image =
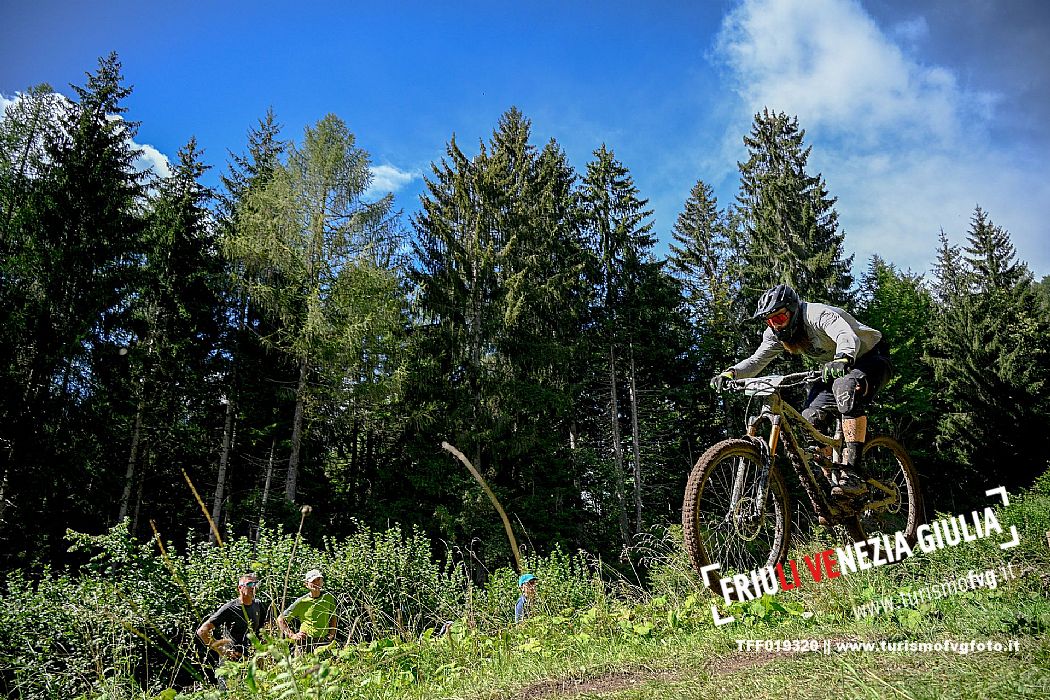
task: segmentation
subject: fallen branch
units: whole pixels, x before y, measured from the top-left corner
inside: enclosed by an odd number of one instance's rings
[[[461,451],[443,440],[441,446],[460,460],[468,469],[481,486],[501,517],[510,545],[514,560],[516,571],[521,574],[522,569],[518,547],[508,517],[495,495],[481,475]]]

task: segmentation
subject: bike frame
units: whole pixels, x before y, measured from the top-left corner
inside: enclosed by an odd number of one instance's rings
[[[764,512],[767,505],[769,473],[776,464],[777,448],[782,440],[786,443],[785,449],[793,459],[789,460],[816,512],[829,520],[837,520],[841,515],[848,515],[826,496],[813,468],[813,463],[818,460],[801,446],[800,436],[796,431],[806,435],[815,443],[831,448],[837,452],[841,449],[841,431],[837,428],[835,437],[828,437],[815,427],[780,395],[780,389],[794,384],[783,384],[783,381],[815,379],[815,374],[805,372],[781,377],[781,384],[770,385],[770,394],[763,396],[762,409],[748,420],[747,436],[762,446],[765,459],[763,468],[758,477],[758,497],[756,501],[756,515]],[[865,503],[864,510],[873,510],[891,505],[896,500],[896,493],[878,481],[862,474],[865,481],[887,494],[886,499]],[[735,505],[744,476],[738,468],[731,503]],[[759,436],[758,424],[765,421],[771,424],[768,441]]]
[[[764,399],[761,411],[749,421],[747,433],[752,440],[762,440],[766,459],[761,478],[762,483],[768,480],[768,473],[776,466],[777,448],[783,439],[786,448],[796,459],[789,460],[815,510],[825,518],[834,518],[841,514],[841,510],[827,499],[812,467],[813,458],[802,447],[795,428],[800,429],[816,443],[838,450],[841,445],[841,437],[828,437],[814,427],[799,412],[780,396],[778,389]],[[758,425],[764,421],[770,424],[768,443],[759,436]],[[761,494],[761,508],[765,510],[767,493],[763,487]]]

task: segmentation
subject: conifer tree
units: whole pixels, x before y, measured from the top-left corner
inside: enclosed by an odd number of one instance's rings
[[[732,252],[725,214],[719,208],[711,186],[701,180],[694,185],[672,231],[673,242],[670,246],[669,268],[683,282],[683,289],[695,323],[708,319],[721,309],[728,309],[728,300],[732,296],[728,277],[729,263]]]
[[[873,256],[861,285],[861,307],[858,314],[862,321],[881,332],[889,347],[894,371],[887,385],[880,394],[878,404],[870,411],[883,432],[887,432],[908,445],[916,458],[925,461],[926,447],[933,441],[935,384],[932,371],[923,361],[935,312],[934,300],[921,275],[901,271],[878,256]]]
[[[963,260],[958,246],[951,245],[945,231],[941,229],[938,236],[939,246],[933,268],[933,274],[936,282],[933,289],[935,298],[940,307],[947,307],[955,300],[969,293],[967,278],[963,269]]]
[[[269,185],[286,151],[286,144],[281,138],[281,128],[271,108],[248,132],[246,152],[231,155],[227,172],[221,178],[223,190],[219,195],[218,227],[220,243],[230,274],[226,303],[231,317],[221,344],[229,360],[225,369],[223,430],[212,504],[212,520],[220,523],[223,502],[227,500],[226,482],[252,485],[238,498],[257,500],[248,521],[256,524],[266,518],[280,433],[281,417],[287,410],[284,388],[295,381],[295,365],[285,354],[270,351],[263,340],[271,334],[275,319],[248,291],[255,285],[264,285],[279,273],[266,258],[246,259],[237,255],[238,232],[244,232],[252,225],[251,202]],[[239,454],[234,453],[234,434],[242,435]]]
[[[356,139],[339,117],[330,114],[306,130],[302,144],[290,147],[288,160],[261,189],[251,194],[250,203],[241,214],[236,235],[227,242],[231,253],[248,269],[272,269],[271,278],[247,278],[247,291],[274,319],[273,331],[267,342],[294,358],[298,366],[285,485],[286,501],[295,502],[304,440],[313,412],[328,404],[322,395],[336,378],[325,373],[336,367],[357,369],[362,345],[388,336],[398,323],[400,306],[395,275],[381,264],[393,239],[394,222],[390,195],[372,203],[361,198],[371,180],[367,153],[356,146]],[[354,386],[355,370],[343,378]],[[351,305],[368,300],[361,308]]]
[[[574,186],[576,177],[558,143],[551,141],[532,158],[527,170],[527,186],[514,195],[521,206],[521,219],[506,224],[512,235],[500,277],[506,290],[506,303],[499,347],[506,360],[504,399],[514,424],[509,460],[504,475],[507,488],[516,493],[530,523],[553,502],[558,504],[554,515],[545,524],[550,537],[562,537],[578,529],[581,512],[575,464],[574,435],[578,427],[579,396],[583,389],[580,370],[583,359],[580,330],[587,314],[586,262]],[[493,155],[499,163],[500,143],[494,143]]]
[[[268,108],[264,117],[258,120],[258,124],[249,130],[247,141],[247,152],[242,154],[230,154],[230,161],[227,173],[220,177],[225,191],[219,195],[221,212],[225,221],[231,221],[236,218],[238,209],[243,206],[249,192],[259,189],[268,183],[276,169],[281,165],[281,158],[285,152],[286,144],[280,139],[281,127],[272,108]]]
[[[138,153],[132,142],[138,124],[122,118],[131,89],[125,86],[116,54],[101,59],[84,86],[75,86],[76,102],[37,113],[57,121],[41,130],[26,132],[31,155],[11,161],[40,166],[7,206],[14,207],[4,214],[5,265],[16,264],[15,274],[1,280],[3,301],[18,300],[17,338],[10,338],[13,361],[5,378],[2,423],[4,427],[5,493],[20,521],[40,524],[39,533],[4,527],[5,537],[32,541],[36,552],[61,545],[65,528],[96,521],[91,517],[99,502],[109,502],[116,477],[106,446],[123,439],[119,417],[96,422],[100,402],[119,406],[123,392],[96,394],[93,386],[107,365],[119,364],[117,349],[128,337],[127,299],[134,284],[144,243],[142,218],[143,176],[132,167]],[[9,540],[1,550],[26,555],[25,547]],[[42,514],[66,512],[62,522]]]
[[[682,388],[680,401],[687,416],[683,423],[693,426],[697,434],[685,436],[691,464],[702,450],[725,434],[729,418],[708,387],[708,378],[736,361],[744,311],[739,303],[740,285],[736,242],[729,216],[719,208],[711,186],[701,180],[695,184],[672,231],[674,243],[670,246],[669,268],[682,285],[692,329],[691,358],[689,364],[692,369],[688,383]]]
[[[180,149],[171,175],[159,181],[149,209],[145,254],[131,311],[140,336],[127,354],[135,381],[132,391],[136,407],[132,425],[118,521],[130,513],[137,516],[143,498],[161,512],[178,513],[182,498],[173,500],[168,486],[182,478],[175,464],[197,478],[210,452],[208,436],[217,420],[219,393],[211,378],[216,374],[220,328],[225,322],[222,301],[225,283],[224,266],[219,254],[210,209],[214,193],[200,182],[207,169],[194,138]],[[142,492],[143,479],[149,479],[162,486]],[[130,499],[135,485],[139,486],[134,505]],[[132,517],[133,532],[139,518]]]
[[[47,175],[49,163],[46,153],[47,144],[56,142],[60,132],[60,120],[67,107],[66,99],[55,93],[49,84],[40,84],[22,93],[0,116],[0,261],[9,262],[11,256],[19,251],[21,246],[11,238],[20,232],[25,233],[25,226],[15,220],[20,216],[32,216],[32,209],[26,206],[34,185],[40,184]]]
[[[1046,315],[1050,315],[1050,275],[1046,275],[1041,281],[1035,283],[1035,291],[1037,299],[1039,303],[1042,314]]]
[[[748,160],[738,164],[741,180],[738,206],[743,217],[743,252],[746,262],[743,271],[743,301],[749,309],[762,291],[780,283],[791,284],[803,299],[846,305],[850,299],[852,257],[843,257],[844,234],[839,230],[837,213],[823,178],[808,172],[808,160],[811,148],[804,145],[805,131],[800,128],[797,119],[764,109],[755,116],[751,132],[743,138],[748,151]]]
[[[1045,340],[1049,328],[1045,317],[1037,313],[1031,275],[1024,263],[1018,262],[1008,232],[996,226],[979,206],[973,214],[966,247],[961,252],[943,239],[937,265],[937,291],[943,305],[933,326],[929,357],[946,404],[940,418],[938,445],[959,467],[961,481],[983,486],[1022,486],[1047,468],[1050,451],[1037,436],[1048,405],[1045,394],[1050,368]],[[961,270],[952,267],[961,259]]]
[[[506,254],[506,232],[496,227],[493,197],[498,195],[485,181],[489,158],[487,148],[482,144],[478,155],[468,159],[453,136],[441,165],[433,165],[433,179],[425,178],[428,194],[423,200],[423,210],[415,218],[417,271],[412,275],[419,289],[419,302],[425,320],[434,326],[433,333],[447,349],[434,356],[447,365],[438,372],[454,382],[447,388],[460,395],[455,404],[464,414],[453,422],[461,427],[470,424],[473,434],[467,445],[460,434],[454,435],[477,468],[484,469],[487,460],[482,455],[483,445],[492,443],[495,415],[487,411],[485,405],[497,365],[495,352],[506,292],[499,280],[500,258]]]
[[[422,212],[415,218],[417,267],[413,272],[421,317],[413,338],[415,392],[410,402],[436,411],[427,434],[440,435],[462,448],[534,534],[572,531],[581,510],[571,470],[575,400],[579,389],[577,348],[586,300],[582,250],[575,210],[574,174],[554,141],[539,151],[530,143],[531,123],[514,107],[502,115],[489,143],[481,143],[476,157],[466,156],[453,136],[444,159],[427,179]],[[454,518],[441,527],[470,532],[484,540],[502,541],[503,534],[492,530],[488,503],[476,500],[477,488],[458,471],[442,478],[447,462],[433,458],[431,444],[415,446],[416,484],[431,498],[437,498]]]
[[[34,309],[39,309],[43,302],[39,279],[41,250],[37,244],[39,208],[49,177],[46,148],[57,141],[60,130],[60,118],[66,108],[65,100],[45,84],[32,88],[19,96],[0,116],[0,359],[0,463],[0,525],[8,506],[11,484],[9,473],[13,465],[16,441],[14,417],[25,409],[23,388],[30,377],[28,363],[34,356],[28,340]]]
[[[608,476],[599,475],[590,491],[593,497],[611,500],[605,509],[617,514],[619,537],[627,545],[642,526],[644,504],[650,491],[647,479],[663,484],[662,467],[673,461],[678,439],[664,441],[668,452],[653,451],[656,425],[646,425],[646,411],[669,401],[668,385],[682,381],[676,376],[688,341],[680,288],[650,253],[655,242],[647,201],[641,198],[628,170],[604,145],[595,151],[582,183],[582,203],[585,229],[590,240],[594,294],[590,336],[593,372],[600,370],[598,387],[606,398],[592,400],[605,419],[594,427],[598,447],[609,468]],[[643,453],[648,457],[643,471]]]

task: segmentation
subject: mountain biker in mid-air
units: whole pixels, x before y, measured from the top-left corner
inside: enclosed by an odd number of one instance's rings
[[[841,464],[825,473],[832,485],[831,494],[839,499],[865,494],[865,484],[856,473],[866,435],[866,408],[877,391],[886,383],[892,372],[888,347],[880,332],[862,324],[844,310],[829,305],[802,301],[791,286],[780,284],[764,293],[759,299],[753,319],[764,319],[767,325],[760,345],[753,355],[711,378],[711,387],[720,391],[728,380],[754,377],[770,362],[785,350],[793,354],[802,353],[824,363],[820,379],[811,385],[802,414],[814,426],[827,433],[836,411],[841,414],[844,445]]]

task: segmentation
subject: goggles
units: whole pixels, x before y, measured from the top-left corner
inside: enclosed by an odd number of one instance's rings
[[[771,328],[777,328],[785,326],[788,322],[790,318],[790,312],[786,309],[782,309],[765,318],[767,325]]]

